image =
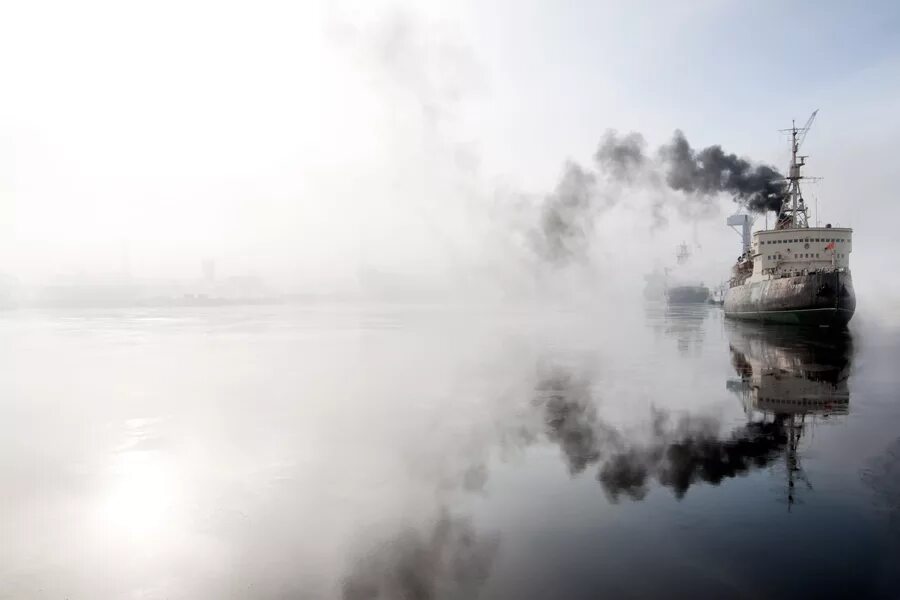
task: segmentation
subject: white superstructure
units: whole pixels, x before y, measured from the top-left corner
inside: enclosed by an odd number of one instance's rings
[[[738,259],[732,284],[755,283],[777,278],[797,276],[817,272],[849,271],[849,258],[852,251],[852,229],[827,225],[823,227],[810,227],[806,206],[800,187],[800,180],[805,179],[800,170],[806,163],[807,157],[798,154],[801,145],[818,111],[814,111],[804,127],[788,129],[791,135],[791,160],[784,201],[780,209],[774,229],[760,230],[750,235],[752,221],[748,215],[740,214],[729,217],[726,223],[732,227],[741,227],[742,245],[742,254]]]
[[[821,270],[832,270],[849,269],[849,256],[852,251],[852,228],[818,227],[806,227],[804,228],[756,231],[753,235],[750,251],[753,262],[751,281],[810,273]]]

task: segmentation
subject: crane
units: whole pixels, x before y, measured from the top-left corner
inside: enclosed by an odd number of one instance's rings
[[[797,142],[797,151],[801,147],[809,130],[819,111],[819,109],[815,109],[812,113],[805,124],[800,130],[802,132],[798,141]]]

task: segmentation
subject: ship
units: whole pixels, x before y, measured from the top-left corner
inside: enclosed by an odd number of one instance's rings
[[[786,182],[786,192],[773,229],[758,230],[751,235],[751,220],[748,214],[731,215],[726,222],[731,227],[741,227],[742,251],[733,268],[724,300],[724,314],[730,318],[815,326],[846,326],[854,314],[856,303],[850,269],[849,258],[852,251],[852,228],[810,226],[805,202],[800,188],[801,170],[806,164],[807,156],[798,156],[798,152],[815,116],[815,111],[803,128],[793,125],[788,131],[791,136],[791,161]]]
[[[724,299],[727,288],[725,284],[721,284],[710,292],[708,303],[717,306],[722,306],[724,303]]]
[[[709,297],[709,289],[701,282],[691,282],[681,281],[671,285],[667,285],[665,295],[668,303],[673,304],[701,303],[705,303]],[[676,257],[678,266],[684,265],[690,257],[690,252],[686,243],[682,243],[679,247]]]

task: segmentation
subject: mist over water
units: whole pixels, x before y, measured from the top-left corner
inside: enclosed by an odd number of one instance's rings
[[[540,185],[524,184],[489,169],[474,118],[490,91],[489,69],[477,46],[457,27],[407,7],[361,11],[354,6],[312,6],[297,33],[282,30],[299,15],[288,15],[251,57],[273,61],[267,70],[253,69],[254,62],[232,61],[227,25],[270,25],[265,16],[224,11],[222,28],[209,32],[209,47],[220,50],[234,80],[214,70],[184,91],[191,101],[180,107],[142,97],[130,86],[94,85],[90,94],[112,98],[146,116],[138,120],[81,100],[61,117],[45,104],[13,106],[21,124],[10,128],[16,142],[14,225],[4,234],[0,270],[0,306],[113,306],[173,304],[187,297],[261,301],[301,295],[410,300],[489,302],[547,296],[547,290],[592,293],[596,278],[617,278],[615,288],[639,285],[642,272],[671,258],[675,244],[689,237],[699,245],[726,234],[697,235],[696,222],[720,217],[732,197],[757,210],[779,174],[713,146],[694,151],[681,133],[652,153],[639,133],[597,135],[594,155],[579,163],[577,147],[561,147],[544,166],[551,175]],[[191,67],[210,58],[190,46],[183,57],[164,55],[137,63],[132,77],[165,90],[171,78],[191,78]],[[101,75],[91,50],[72,43],[71,74],[93,82]],[[136,37],[123,56],[142,55],[144,31],[129,24]],[[85,27],[94,27],[90,9],[75,19]],[[111,115],[135,126],[126,136]],[[184,30],[172,31],[173,44],[186,43]],[[708,279],[725,277],[723,268],[709,269]],[[172,69],[167,77],[151,67],[158,64]],[[186,26],[202,16],[187,10]],[[257,85],[235,89],[242,77]],[[79,123],[95,123],[88,136]],[[50,74],[65,67],[50,63]],[[315,80],[315,95],[305,88]]]
[[[862,329],[844,340],[725,323],[719,310],[701,305],[679,310],[651,304],[618,311],[481,310],[389,305],[163,308],[4,313],[3,427],[4,543],[0,597],[20,598],[43,593],[73,597],[256,597],[367,598],[544,597],[554,588],[576,598],[631,589],[652,597],[675,584],[704,596],[754,589],[771,597],[789,597],[803,581],[827,597],[833,588],[875,597],[897,583],[877,556],[896,556],[890,476],[898,415],[889,381],[899,333]],[[793,577],[759,578],[754,558],[762,548],[777,560],[791,561]],[[851,561],[813,532],[843,531],[832,540],[858,548]],[[676,572],[654,565],[679,564]]]

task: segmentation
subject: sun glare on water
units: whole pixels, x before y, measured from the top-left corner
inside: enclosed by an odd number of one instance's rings
[[[103,515],[106,525],[112,533],[116,532],[144,537],[150,537],[164,529],[168,520],[174,516],[174,510],[178,492],[174,474],[156,450],[146,452],[127,452],[117,457],[117,464],[114,470],[113,481],[103,504]]]
[[[97,506],[99,526],[105,535],[114,538],[137,538],[133,541],[148,542],[174,527],[183,490],[179,480],[177,466],[171,455],[160,448],[141,446],[153,438],[149,431],[157,424],[143,420],[135,420],[126,424],[129,441],[111,456],[100,500]]]

